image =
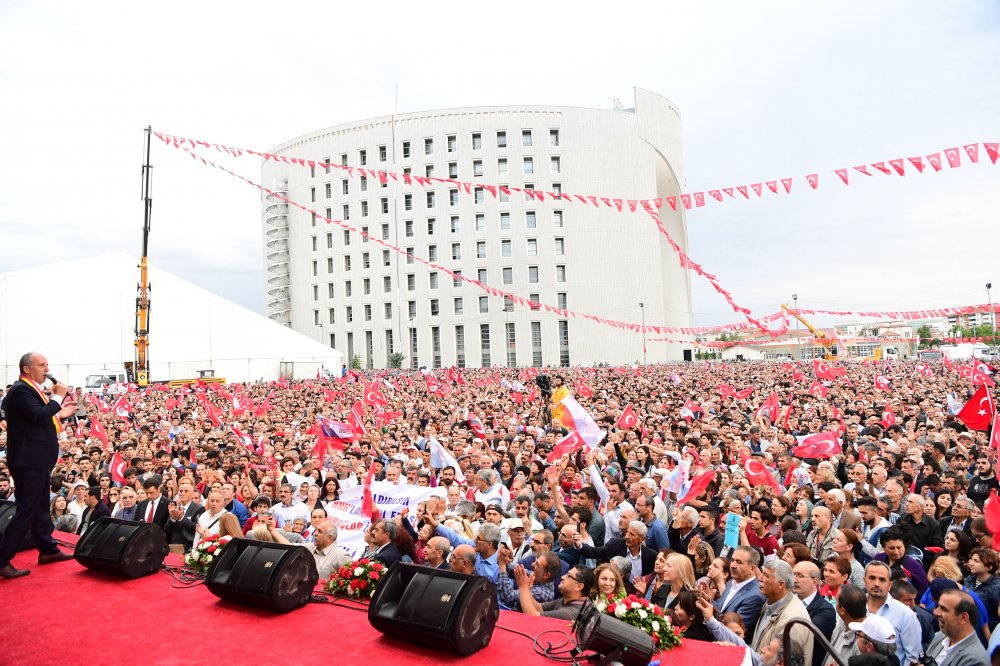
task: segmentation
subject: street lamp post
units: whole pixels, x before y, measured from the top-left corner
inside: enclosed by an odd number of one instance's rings
[[[647,365],[646,350],[646,334],[644,312],[644,302],[639,302],[639,306],[641,311],[642,323],[643,352],[643,365]]]
[[[796,316],[796,355],[797,359],[801,359],[801,348],[799,336],[799,321]],[[797,302],[798,295],[796,293],[792,295],[793,301],[793,306],[796,311],[796,315],[798,313]]]
[[[985,286],[987,291],[991,328],[992,347],[996,348],[996,317],[992,303],[990,292],[992,285],[989,281]],[[995,354],[996,350],[994,348],[993,353]]]
[[[414,319],[411,315],[409,318],[409,328],[408,333],[409,339],[410,355],[410,359],[411,369],[416,368],[416,360],[415,355],[414,344],[413,323]]]

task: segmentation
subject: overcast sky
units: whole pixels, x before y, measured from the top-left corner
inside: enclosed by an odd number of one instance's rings
[[[75,257],[118,251],[138,256],[141,230],[140,173],[143,127],[262,150],[309,131],[392,112],[397,82],[400,112],[475,105],[556,104],[609,108],[613,97],[630,107],[635,84],[663,94],[681,108],[689,192],[821,172],[821,190],[812,193],[798,179],[791,196],[707,206],[689,213],[690,254],[757,314],[770,313],[797,291],[801,307],[841,309],[909,308],[986,302],[985,282],[1000,279],[996,222],[1000,214],[1000,169],[982,156],[979,165],[904,178],[853,174],[851,188],[839,184],[831,170],[1000,138],[1000,4],[994,1],[703,1],[610,4],[577,3],[334,3],[328,2],[0,3],[0,148],[0,272]],[[152,263],[259,312],[263,303],[259,192],[161,145],[154,145]],[[738,320],[706,282],[692,282],[696,322],[708,325]],[[82,296],[101,285],[99,274],[64,288]],[[243,160],[240,173],[259,181],[259,162]]]

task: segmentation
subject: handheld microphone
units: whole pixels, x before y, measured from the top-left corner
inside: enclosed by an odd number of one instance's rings
[[[58,383],[58,380],[50,373],[46,373],[46,379],[47,379],[54,385]]]

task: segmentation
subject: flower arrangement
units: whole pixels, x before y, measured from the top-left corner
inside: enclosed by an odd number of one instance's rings
[[[216,558],[219,552],[224,547],[232,540],[231,536],[222,536],[211,534],[202,539],[185,557],[185,565],[190,568],[205,572]]]
[[[658,650],[663,651],[679,646],[681,642],[680,630],[672,625],[671,620],[662,607],[653,604],[647,599],[633,595],[629,595],[622,599],[610,601],[604,610],[605,613],[625,622],[644,631],[652,636],[654,645]]]
[[[332,572],[330,577],[326,584],[326,591],[331,594],[363,599],[370,599],[387,569],[383,563],[365,558],[361,558]]]

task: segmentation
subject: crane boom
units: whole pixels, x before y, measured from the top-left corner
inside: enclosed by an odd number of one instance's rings
[[[141,258],[139,266],[140,272],[140,280],[137,286],[135,332],[135,374],[137,386],[144,387],[148,385],[149,379],[148,339],[150,318],[150,285],[148,279],[147,261],[152,201],[150,188],[152,168],[150,164],[151,140],[151,126],[145,129],[145,162],[142,167],[142,197],[144,204],[144,215]]]
[[[827,360],[835,358],[832,347],[834,343],[827,334],[815,328],[808,320],[803,317],[795,310],[786,304],[782,304],[781,308],[804,325],[813,335],[817,339],[826,347],[827,351],[825,358]]]

